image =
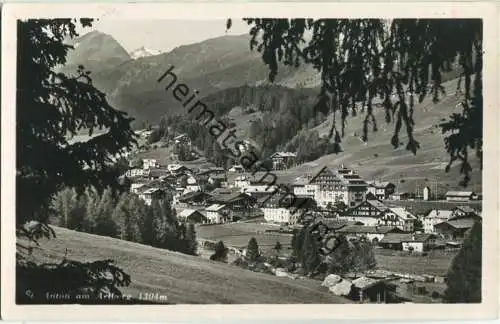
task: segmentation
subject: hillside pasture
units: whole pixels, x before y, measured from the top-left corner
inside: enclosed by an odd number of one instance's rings
[[[60,262],[66,253],[68,259],[80,261],[92,261],[112,258],[118,266],[131,275],[132,281],[130,286],[122,289],[123,293],[136,297],[141,293],[155,293],[168,296],[168,303],[179,304],[234,304],[273,303],[348,303],[349,300],[332,295],[316,281],[308,279],[293,280],[250,271],[226,264],[134,243],[111,238],[82,233],[55,227],[57,238],[48,240],[42,240],[40,247],[34,247],[33,256],[34,262]]]
[[[269,233],[264,232],[267,230],[279,230],[279,226],[267,224],[251,223],[229,223],[231,224],[209,225],[204,225],[196,227],[197,237],[204,239],[216,241],[222,240],[227,246],[239,248],[245,248],[249,242],[250,238],[255,237],[261,249],[265,251],[269,251],[275,246],[276,242],[280,242],[284,249],[290,247],[291,239],[291,234]]]
[[[434,180],[438,183],[438,193],[443,193],[449,190],[464,190],[459,183],[461,177],[459,171],[460,165],[456,162],[448,174],[444,170],[449,158],[444,145],[444,136],[441,132],[439,124],[447,120],[450,115],[462,111],[458,104],[462,98],[456,94],[457,78],[443,83],[445,94],[438,103],[433,103],[430,97],[415,105],[414,114],[415,125],[414,130],[415,139],[420,142],[420,148],[415,155],[411,152],[405,149],[407,138],[404,125],[398,138],[402,146],[395,148],[390,144],[394,132],[395,122],[385,123],[384,108],[374,108],[374,115],[377,122],[377,132],[369,127],[368,141],[364,142],[360,140],[365,114],[361,113],[356,116],[349,116],[346,122],[345,134],[341,144],[343,153],[326,155],[316,160],[298,166],[288,171],[298,176],[305,173],[314,174],[325,166],[335,168],[343,164],[358,171],[366,180],[376,179],[395,182],[398,191],[415,192],[417,184],[421,186]],[[482,181],[482,173],[479,169],[478,160],[471,155],[471,162],[473,169],[471,182],[466,190],[481,191]],[[332,127],[333,116],[328,116],[327,120],[310,131],[318,131],[320,136],[326,136]]]
[[[456,252],[432,251],[425,256],[397,251],[386,250],[377,248],[379,249],[375,249],[375,256],[378,269],[389,270],[389,271],[421,275],[425,274],[430,275],[445,276],[451,265],[452,261],[456,254]]]

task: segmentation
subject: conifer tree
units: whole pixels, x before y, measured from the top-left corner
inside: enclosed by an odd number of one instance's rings
[[[224,245],[223,241],[218,241],[215,246],[215,253],[210,256],[210,260],[216,261],[223,262],[227,263],[228,259],[227,257],[228,253],[228,248]]]
[[[124,240],[136,242],[139,242],[140,239],[137,227],[137,216],[134,212],[133,206],[130,205],[130,201],[132,198],[130,194],[124,192],[120,197],[116,206],[113,212],[113,219],[117,225],[119,232],[119,237]]]
[[[155,243],[155,221],[153,208],[148,207],[150,208],[145,208],[145,212],[139,223],[140,227],[141,239],[143,244],[149,245],[153,246]]]
[[[274,249],[277,253],[279,256],[281,249],[282,251],[282,246],[280,242],[278,241],[277,241],[274,247]]]
[[[77,207],[78,201],[77,192],[70,188],[66,188],[56,194],[52,203],[52,206],[58,218],[58,224],[59,226],[71,228],[71,226],[67,225],[72,223],[71,218],[73,214],[73,210]]]
[[[115,237],[117,234],[117,227],[113,220],[112,216],[115,204],[112,192],[110,188],[104,189],[104,191],[97,205],[97,209],[94,215],[90,215],[94,220],[94,227],[92,233],[105,236]]]
[[[306,231],[304,238],[302,252],[302,265],[305,271],[309,273],[314,271],[319,265],[321,261],[320,257],[319,252],[318,240],[312,232],[313,231]]]
[[[249,261],[253,262],[257,260],[260,255],[259,247],[257,241],[255,237],[252,237],[249,241],[247,247],[246,256]]]
[[[197,255],[198,244],[197,242],[195,226],[193,223],[189,223],[187,226],[185,238],[187,249],[185,253],[193,255]]]
[[[482,271],[482,226],[481,222],[476,222],[472,228],[470,233],[464,242],[460,251],[453,260],[447,275],[447,288],[444,297],[445,301],[449,303],[480,303],[482,299],[481,289]]]

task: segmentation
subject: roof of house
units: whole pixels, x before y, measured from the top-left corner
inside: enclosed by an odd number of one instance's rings
[[[244,193],[243,193],[237,189],[233,188],[216,188],[209,193],[212,195],[211,201],[228,203],[233,202],[240,200],[247,200],[256,201],[256,198]]]
[[[213,199],[219,201],[225,202],[228,203],[237,201],[242,200],[255,200],[255,198],[254,198],[249,195],[242,193],[231,193],[233,194],[225,195],[219,195],[214,197]]]
[[[154,177],[166,176],[167,175],[171,173],[166,169],[160,168],[155,168],[153,169],[149,169],[149,176]]]
[[[415,216],[402,207],[392,207],[390,208],[389,208],[392,212],[402,219],[407,220],[416,219],[416,216]]]
[[[239,189],[231,188],[215,188],[209,193],[212,195],[227,195],[237,193],[241,193]]]
[[[235,181],[248,181],[251,179],[247,176],[245,175],[241,175],[237,177],[236,176]]]
[[[149,188],[142,192],[144,194],[150,194],[161,190],[160,188],[152,187],[154,188]]]
[[[296,157],[296,153],[290,152],[276,152],[270,156],[272,157],[270,158],[274,158],[278,157],[281,158],[292,157]]]
[[[178,164],[171,164],[167,166],[168,170],[173,171],[184,170],[188,170],[190,169],[186,167],[186,166]]]
[[[309,183],[309,181],[308,177],[300,176],[296,178],[295,179],[293,183],[294,186],[304,186]]]
[[[386,235],[381,239],[380,243],[397,244],[401,243],[403,241],[408,240],[408,236],[411,234],[405,233],[389,233]]]
[[[355,287],[360,289],[362,290],[367,289],[376,285],[384,282],[384,280],[377,279],[365,277],[366,276],[362,276],[362,277],[356,279],[352,281],[352,283]]]
[[[429,214],[424,217],[427,218],[431,218],[448,219],[452,216],[453,212],[454,211],[449,210],[445,210],[433,209],[429,212]]]
[[[457,210],[459,210],[464,212],[465,213],[476,213],[476,210],[469,206],[458,206],[454,209]]]
[[[434,226],[440,227],[448,225],[454,228],[459,229],[465,229],[472,228],[476,220],[473,218],[457,218],[459,219],[455,219],[440,223],[439,223]]]
[[[390,182],[386,181],[367,181],[368,184],[373,187],[378,188],[386,188],[391,185],[395,185]]]
[[[201,214],[202,213],[197,210],[193,209],[185,209],[178,213],[178,217],[183,218],[187,218],[193,214],[197,213]]]
[[[366,200],[366,204],[367,203],[373,207],[381,211],[385,211],[385,210],[389,209],[389,207],[379,200]]]
[[[409,233],[389,233],[384,236],[380,242],[380,243],[397,244],[404,242],[424,242],[432,238],[436,238],[436,235],[428,233],[419,233],[415,234]]]
[[[470,191],[449,191],[444,195],[447,196],[464,197],[468,197],[473,195],[474,193]]]
[[[176,136],[175,135],[174,139],[180,139],[184,137],[187,137],[187,134],[181,134]]]
[[[415,233],[410,241],[420,242],[424,242],[430,239],[436,238],[437,236],[437,235],[430,233]]]
[[[200,197],[210,198],[211,196],[210,194],[205,192],[200,191],[196,191],[194,192],[190,192],[183,195],[179,197],[179,201],[183,202],[193,200]]]
[[[218,211],[222,209],[226,206],[222,204],[215,204],[211,205],[204,210],[208,211]]]
[[[213,174],[208,177],[214,180],[223,180],[227,179],[227,176],[224,174]]]

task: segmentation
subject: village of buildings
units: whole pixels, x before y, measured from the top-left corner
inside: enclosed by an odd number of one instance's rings
[[[144,158],[141,167],[128,170],[126,176],[131,182],[130,190],[138,195],[149,205],[153,199],[161,199],[170,196],[179,221],[195,223],[201,248],[207,242],[215,243],[217,235],[204,238],[202,229],[210,227],[212,233],[223,227],[225,233],[230,224],[252,223],[253,228],[263,227],[255,233],[279,233],[290,240],[293,229],[300,228],[306,218],[322,222],[332,230],[350,239],[364,238],[372,242],[377,249],[422,255],[434,250],[458,251],[476,220],[481,218],[480,202],[482,194],[469,191],[449,191],[439,198],[430,186],[423,187],[420,196],[398,191],[397,184],[387,181],[365,179],[354,169],[341,164],[336,168],[323,168],[318,174],[299,176],[288,183],[270,185],[258,181],[258,177],[254,176],[239,165],[226,169],[219,167],[196,168],[187,166],[181,162],[161,166],[157,159]],[[277,152],[270,157],[274,170],[286,171],[287,166],[294,165],[295,154],[290,152]],[[228,242],[228,247],[235,251],[244,252],[245,246],[253,234],[249,232],[246,237],[240,238],[241,244],[237,247]],[[295,197],[292,203],[281,195],[272,195],[284,189]],[[175,138],[176,145],[185,145],[188,140],[184,134]],[[411,272],[400,276],[426,279]],[[443,273],[433,279],[444,281]]]

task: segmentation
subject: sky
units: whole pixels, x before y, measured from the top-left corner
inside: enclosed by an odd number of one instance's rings
[[[129,52],[134,50],[143,46],[147,48],[158,50],[164,52],[169,51],[181,45],[196,43],[211,38],[227,35],[235,35],[248,34],[249,30],[249,26],[240,19],[234,20],[231,29],[226,33],[226,20],[175,20],[171,19],[167,20],[107,20],[95,21],[92,28],[79,29],[80,36],[95,29],[96,30],[111,35]]]

